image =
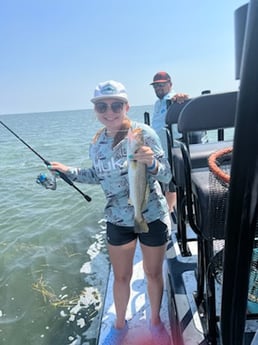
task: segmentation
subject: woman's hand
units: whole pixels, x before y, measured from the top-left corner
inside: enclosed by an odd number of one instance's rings
[[[147,165],[148,170],[153,174],[154,174],[157,172],[158,168],[158,162],[156,159],[152,150],[149,146],[141,146],[134,155],[133,158],[133,159],[138,161]]]
[[[61,163],[57,162],[50,162],[51,165],[47,167],[49,168],[48,169],[51,171],[59,171],[65,173],[69,172],[68,171],[68,166],[65,165]]]

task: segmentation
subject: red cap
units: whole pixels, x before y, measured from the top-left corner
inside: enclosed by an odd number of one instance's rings
[[[157,73],[156,73],[153,78],[153,82],[149,85],[152,85],[156,83],[165,82],[171,82],[171,78],[167,72],[162,71]]]

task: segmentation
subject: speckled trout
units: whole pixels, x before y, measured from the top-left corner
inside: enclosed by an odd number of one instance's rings
[[[147,168],[146,164],[133,160],[131,159],[135,153],[143,144],[143,137],[141,129],[138,128],[133,130],[129,128],[128,132],[127,153],[129,189],[129,202],[134,208],[135,230],[136,233],[144,232],[148,232],[148,227],[146,222],[143,217],[142,212],[144,210],[149,194],[149,186],[147,182]]]

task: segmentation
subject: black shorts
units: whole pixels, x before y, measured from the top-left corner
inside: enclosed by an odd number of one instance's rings
[[[107,242],[112,245],[121,245],[126,244],[138,238],[141,243],[148,246],[159,246],[163,245],[168,241],[169,235],[168,229],[166,224],[159,220],[156,220],[148,224],[149,232],[145,233],[134,233],[134,227],[130,227],[122,226],[115,225],[107,221],[107,230],[106,234],[107,238]]]

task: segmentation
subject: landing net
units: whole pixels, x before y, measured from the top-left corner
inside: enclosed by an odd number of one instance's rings
[[[210,196],[210,200],[212,200],[212,214],[210,222],[214,224],[225,226],[228,193],[230,181],[231,160],[233,147],[220,150],[210,155],[208,162],[210,173],[209,180]],[[250,313],[258,313],[258,220],[257,218],[256,227],[256,232],[254,241],[250,272],[249,281],[248,302],[247,306]],[[213,261],[214,271],[217,282],[222,283],[223,270],[223,245],[224,241],[214,241],[213,247],[214,253]],[[216,231],[214,228],[213,230],[216,236]]]
[[[210,170],[209,179],[209,210],[211,210],[209,221],[209,228],[214,239],[213,244],[213,250],[214,256],[212,262],[214,272],[217,282],[222,283],[222,279],[223,273],[222,268],[223,268],[225,224],[227,205],[228,195],[230,179],[232,147],[222,149],[210,155],[208,161],[208,165]]]

